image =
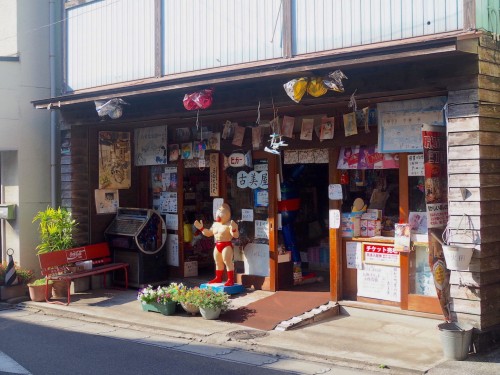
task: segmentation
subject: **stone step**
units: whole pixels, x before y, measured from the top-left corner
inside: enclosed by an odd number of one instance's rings
[[[325,304],[285,321],[283,321],[276,326],[274,330],[280,331],[284,331],[293,329],[301,327],[337,316],[340,314],[339,305],[335,302],[331,301]]]

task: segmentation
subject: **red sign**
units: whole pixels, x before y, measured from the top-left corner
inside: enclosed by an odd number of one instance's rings
[[[394,244],[378,243],[362,243],[365,264],[366,263],[396,266],[400,266],[400,259],[399,252],[394,250]]]
[[[72,263],[85,260],[87,259],[87,256],[86,251],[84,247],[80,248],[77,248],[69,250],[66,251],[66,255],[67,261],[68,263]]]

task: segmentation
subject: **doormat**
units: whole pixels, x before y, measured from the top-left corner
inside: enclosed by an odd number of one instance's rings
[[[329,302],[330,296],[328,292],[310,292],[288,291],[278,291],[272,295],[234,310],[230,310],[221,315],[220,320],[262,330],[271,330],[281,322],[302,314],[313,309]]]

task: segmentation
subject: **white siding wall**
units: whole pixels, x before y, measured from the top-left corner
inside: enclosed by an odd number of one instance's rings
[[[164,54],[163,75],[245,63],[282,57],[282,12],[280,0],[164,0],[164,9],[163,13],[164,25],[163,38]]]
[[[11,14],[6,14],[2,8],[1,18],[17,17],[17,42],[20,61],[0,61],[0,127],[1,187],[4,201],[18,204],[16,220],[6,221],[3,249],[12,248],[15,252],[15,259],[23,266],[39,271],[39,265],[34,250],[38,242],[36,227],[31,221],[36,212],[50,204],[50,135],[49,112],[34,109],[30,101],[49,97],[49,28],[49,0],[41,0],[33,1],[21,0],[12,2],[17,4],[17,9]],[[5,252],[1,257],[5,259]]]
[[[106,0],[91,3],[87,5],[69,9],[67,13],[67,84],[70,90],[75,90],[146,78],[154,76],[155,39],[154,34],[154,0]]]
[[[463,0],[292,0],[293,12],[294,54],[298,55],[308,53],[407,38],[458,30],[462,28],[463,22]]]
[[[17,1],[13,0],[0,0],[0,57],[9,57],[16,56],[18,51],[17,40]]]

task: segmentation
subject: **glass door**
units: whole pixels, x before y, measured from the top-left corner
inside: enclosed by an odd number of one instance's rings
[[[277,231],[276,212],[277,190],[276,185],[278,170],[277,156],[263,151],[252,151],[252,166],[247,165],[239,168],[231,167],[226,169],[226,195],[225,199],[231,206],[234,220],[238,223],[240,235],[239,239],[234,242],[236,246],[235,259],[240,259],[240,265],[236,264],[237,270],[244,285],[252,285],[256,288],[261,289],[275,291],[277,283]]]
[[[407,178],[407,221],[411,227],[412,246],[410,253],[402,253],[402,280],[407,280],[407,287],[401,293],[407,293],[406,297],[402,296],[403,301],[406,299],[408,310],[432,313],[438,314],[442,314],[430,266],[429,257],[427,218],[424,184],[423,167],[423,157],[421,158],[417,155],[407,155],[400,159],[400,167],[402,161],[405,165],[405,169],[408,170]],[[420,159],[422,162],[422,168],[417,168],[414,163],[420,163]]]

